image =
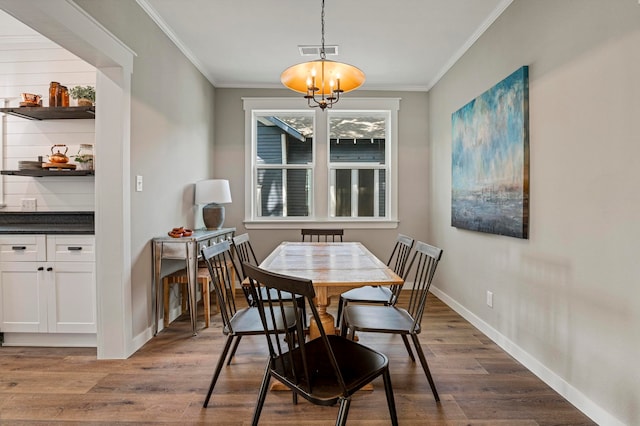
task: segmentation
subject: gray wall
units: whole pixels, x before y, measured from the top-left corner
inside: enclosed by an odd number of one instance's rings
[[[429,135],[433,153],[430,157],[430,234],[433,242],[443,248],[445,261],[438,272],[436,287],[455,307],[500,342],[577,405],[604,424],[611,424],[615,417],[625,424],[640,424],[640,366],[636,360],[640,351],[640,270],[637,258],[640,235],[639,155],[640,89],[640,6],[633,0],[516,0],[430,92]],[[530,239],[522,240],[455,229],[450,226],[451,150],[451,113],[524,64],[530,66]],[[484,303],[487,289],[494,292],[493,310]]]
[[[365,229],[345,229],[345,239],[363,242],[372,252],[385,261],[390,253],[397,234],[402,233],[412,236],[417,239],[428,241],[427,224],[427,194],[423,192],[415,193],[415,186],[425,188],[428,180],[427,160],[428,156],[427,133],[427,94],[416,92],[388,92],[358,91],[345,96],[362,98],[367,97],[392,97],[401,98],[398,119],[399,206],[398,213],[400,223],[397,229],[382,229],[373,231]],[[252,89],[216,89],[216,127],[215,131],[216,153],[214,164],[215,177],[230,179],[233,203],[225,206],[226,214],[225,224],[237,227],[238,233],[247,232],[244,226],[244,196],[245,174],[244,165],[245,127],[242,97],[290,97],[292,92],[285,89],[262,90]],[[253,246],[259,259],[266,257],[279,243],[286,240],[295,241],[300,240],[300,229],[278,230],[254,230],[250,231]],[[300,107],[305,108],[306,102],[300,95]]]
[[[143,175],[144,188],[142,192],[131,192],[132,311],[132,333],[134,337],[148,329],[151,324],[151,250],[150,241],[153,237],[164,234],[174,226],[194,226],[193,182],[211,177],[212,171],[214,133],[214,88],[134,1],[126,0],[95,1],[78,0],[78,4],[136,53],[131,86],[131,182],[135,186],[135,175]]]

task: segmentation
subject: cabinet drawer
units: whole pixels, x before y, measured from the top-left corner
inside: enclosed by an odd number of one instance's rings
[[[5,236],[0,236],[0,262],[42,261],[46,261],[46,237],[43,235],[9,235]]]
[[[95,237],[91,236],[55,236],[49,235],[47,238],[47,260],[59,262],[72,261],[95,261]]]

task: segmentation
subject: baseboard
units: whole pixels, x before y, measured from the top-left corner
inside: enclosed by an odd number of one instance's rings
[[[597,424],[616,426],[624,426],[624,424],[590,399],[576,388],[567,382],[512,341],[500,333],[479,317],[436,287],[432,286],[430,291],[452,309],[468,321],[529,370]]]
[[[131,342],[132,346],[129,356],[134,353],[147,343],[147,342],[153,338],[153,331],[152,327],[147,327],[145,330],[134,337]]]
[[[97,338],[96,333],[25,333],[4,332],[4,339],[3,346],[29,346],[40,347],[44,346],[55,347],[97,347]]]

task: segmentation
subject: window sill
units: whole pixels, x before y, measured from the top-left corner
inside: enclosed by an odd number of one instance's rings
[[[355,229],[397,229],[399,222],[398,220],[360,220],[356,221],[334,220],[246,220],[243,222],[246,229],[299,229],[305,227],[330,228]]]

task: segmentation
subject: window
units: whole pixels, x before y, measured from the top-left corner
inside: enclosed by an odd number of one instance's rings
[[[386,203],[388,199],[386,185],[389,168],[387,157],[387,130],[390,117],[387,111],[376,112],[330,111],[328,115],[330,137],[329,141],[330,217],[370,218],[386,218],[388,209]]]
[[[246,190],[245,225],[249,228],[268,226],[295,227],[312,222],[332,222],[332,227],[338,223],[343,227],[395,227],[397,222],[397,188],[395,164],[397,155],[397,115],[399,99],[344,99],[331,110],[310,109],[296,98],[244,98],[246,124]]]

